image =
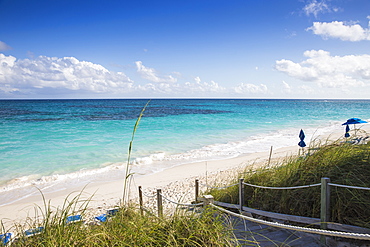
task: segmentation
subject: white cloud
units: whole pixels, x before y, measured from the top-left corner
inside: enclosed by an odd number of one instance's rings
[[[213,81],[203,83],[199,77],[194,78],[194,82],[177,83],[175,78],[168,76],[158,76],[154,69],[144,67],[141,62],[137,62],[137,65],[143,75],[147,76],[155,82],[136,84],[122,72],[113,72],[98,64],[79,60],[73,57],[67,57],[61,58],[41,56],[34,59],[20,59],[0,53],[0,97],[37,97],[54,96],[62,95],[62,97],[85,97],[99,94],[104,96],[154,97],[156,96],[161,97],[173,96],[186,97],[219,96],[226,92],[226,89]],[[180,72],[173,75],[181,76]]]
[[[343,22],[339,21],[334,21],[329,23],[321,22],[314,22],[312,27],[311,27],[306,30],[312,30],[314,34],[322,36],[324,39],[331,38],[336,38],[340,39],[344,41],[353,41],[370,40],[370,29],[361,27],[360,25],[355,23],[347,24]]]
[[[4,51],[12,49],[10,46],[9,46],[4,42],[0,41],[0,51]]]
[[[234,91],[239,94],[266,94],[268,91],[268,89],[266,85],[262,84],[258,85],[245,83],[241,83],[236,87],[234,87]]]
[[[207,82],[202,82],[199,77],[195,77],[193,82],[177,83],[150,83],[143,85],[137,86],[137,91],[154,96],[167,96],[176,97],[174,96],[183,97],[202,97],[219,96],[226,92],[226,89],[217,83],[213,81]]]
[[[170,75],[162,76],[158,75],[155,69],[146,67],[143,65],[141,61],[136,61],[135,63],[137,67],[137,71],[141,76],[144,79],[148,80],[152,82],[161,83],[173,83],[177,82],[177,79]]]
[[[225,91],[226,89],[217,83],[213,81],[207,82],[202,82],[200,78],[201,77],[195,77],[194,80],[196,82],[186,82],[184,86],[184,89],[188,92],[192,94],[196,94],[198,95],[206,93],[221,93]]]
[[[322,1],[312,0],[313,1],[309,1],[303,8],[303,10],[307,16],[311,15],[311,14],[315,16],[316,17],[319,15],[317,14],[323,13],[338,12],[339,10],[339,8],[333,7],[329,5],[326,1]]]
[[[358,55],[336,56],[331,56],[329,52],[321,50],[312,50],[304,52],[304,54],[308,59],[300,63],[296,63],[292,61],[283,59],[276,62],[275,68],[279,71],[283,72],[292,77],[305,81],[314,82],[320,87],[335,88],[343,88],[360,86],[364,86],[366,82],[370,82],[370,55]]]
[[[196,83],[197,84],[201,84],[201,80],[200,77],[195,77],[194,79]]]
[[[56,58],[52,57],[40,56],[35,59],[22,59],[18,60],[12,56],[6,56],[0,53],[0,87],[6,92],[27,92],[34,91],[38,89],[65,89],[71,91],[84,91],[98,93],[108,93],[118,91],[124,91],[132,89],[132,81],[126,75],[121,72],[112,72],[100,65],[84,61],[80,61],[73,57]]]

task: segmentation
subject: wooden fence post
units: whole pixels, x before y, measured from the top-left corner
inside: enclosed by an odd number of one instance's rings
[[[239,180],[239,208],[241,212],[243,210],[244,198],[245,198],[244,193],[244,183],[243,185],[244,180],[245,179],[241,178]]]
[[[196,204],[198,199],[199,193],[199,181],[197,178],[195,181],[195,202]]]
[[[327,225],[330,219],[330,185],[327,183],[330,183],[330,178],[324,177],[325,178],[321,178],[321,211],[320,215],[321,223],[321,229],[327,229]],[[320,238],[321,243],[326,245],[326,237],[322,234]]]
[[[162,200],[161,189],[157,189],[157,203],[158,213],[158,217],[163,217],[163,207]]]
[[[139,191],[139,202],[141,215],[143,215],[143,202],[142,191],[142,187],[140,186],[138,187]]]

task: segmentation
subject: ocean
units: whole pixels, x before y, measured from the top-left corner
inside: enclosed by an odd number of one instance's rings
[[[174,166],[192,162],[229,158],[256,152],[269,151],[271,146],[275,149],[299,144],[299,129],[305,130],[307,144],[316,136],[342,129],[344,135],[344,127],[340,125],[349,118],[356,117],[366,120],[370,118],[370,100],[298,100],[234,99],[155,99],[150,101],[134,135],[130,169],[133,173],[144,176]],[[86,181],[124,179],[123,171],[128,159],[128,150],[136,120],[148,100],[142,99],[87,99],[85,100],[0,100],[0,193],[35,185],[41,187],[46,187],[59,182]]]

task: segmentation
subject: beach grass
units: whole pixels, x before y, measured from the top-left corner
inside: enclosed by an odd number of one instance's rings
[[[239,177],[244,179],[246,183],[270,187],[289,187],[305,185],[316,184],[321,182],[321,178],[326,177],[330,178],[331,183],[362,187],[370,187],[370,143],[366,144],[357,145],[341,140],[333,142],[326,142],[322,143],[314,142],[305,155],[288,157],[277,165],[273,167],[263,167],[253,171],[249,169],[245,171],[236,178],[230,181],[230,184],[236,183]],[[320,218],[320,186],[302,189],[286,190],[273,190],[257,188],[246,186],[244,205],[253,208],[280,213],[302,216]],[[337,187],[331,186],[331,195],[330,199],[331,203],[330,221],[370,228],[370,191]],[[227,189],[219,190],[214,189],[207,192],[214,196],[215,200],[237,204],[238,202],[238,185]]]
[[[137,119],[133,128],[133,131],[131,136],[131,140],[129,144],[128,151],[126,167],[125,172],[124,184],[123,188],[122,205],[126,205],[125,204],[129,199],[129,190],[131,178],[133,174],[130,171],[131,163],[130,161],[132,153],[133,143],[135,138],[135,134],[139,126],[139,124],[144,113],[151,100],[150,99],[142,109]]]
[[[105,222],[99,224],[96,222],[85,223],[87,222],[66,223],[67,215],[74,212],[69,211],[70,207],[66,207],[57,214],[53,214],[48,211],[42,214],[46,216],[42,223],[43,230],[37,235],[30,237],[19,235],[17,241],[13,242],[12,246],[235,246],[235,239],[232,232],[231,227],[227,227],[225,218],[209,208],[198,212],[192,212],[178,209],[175,213],[169,216],[159,218],[152,213],[141,214],[135,206],[131,205],[130,207],[120,208],[116,214]],[[77,200],[72,204],[78,204]]]

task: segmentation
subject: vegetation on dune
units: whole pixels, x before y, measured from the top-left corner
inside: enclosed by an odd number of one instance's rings
[[[356,145],[339,141],[334,143],[324,145],[315,148],[313,152],[304,156],[295,158],[291,157],[284,161],[282,165],[271,168],[261,168],[254,172],[248,171],[241,175],[246,183],[264,186],[277,187],[288,187],[321,183],[321,177],[329,177],[332,183],[353,186],[366,187],[370,187],[370,143],[365,145]],[[302,189],[286,190],[274,190],[255,188],[246,185],[245,190],[245,198],[244,205],[253,208],[280,213],[311,217],[320,218],[320,186]],[[331,186],[331,221],[341,223],[366,227],[370,228],[370,191],[337,187]],[[238,203],[238,187],[236,186],[221,191],[213,190],[208,193],[214,195],[216,200],[233,203]]]
[[[129,208],[121,209],[116,215],[100,225],[94,224],[87,226],[80,222],[69,224],[65,224],[65,212],[58,216],[49,216],[45,222],[44,229],[40,234],[28,238],[24,237],[17,240],[11,246],[118,246],[235,246],[233,243],[232,230],[226,228],[223,219],[212,210],[205,210],[201,214],[178,211],[172,216],[163,218],[159,218],[151,214],[141,215],[139,211],[134,209],[134,206]]]

